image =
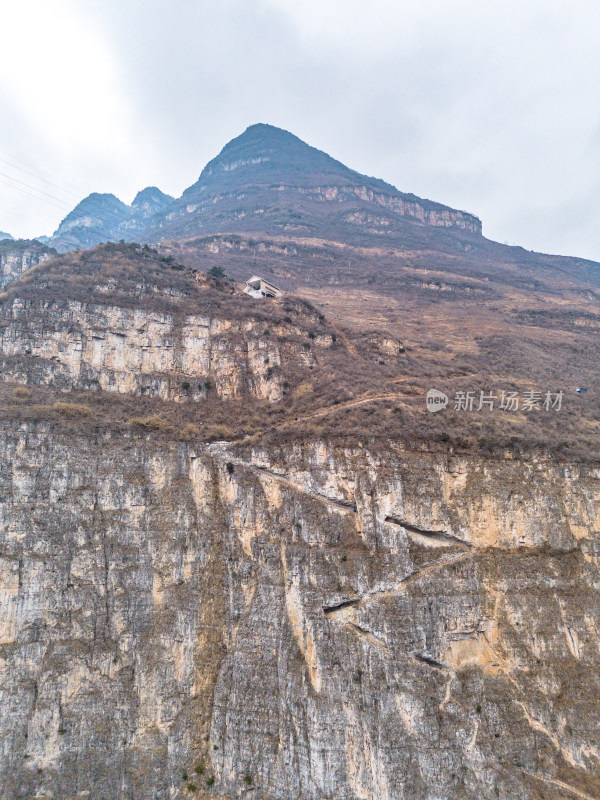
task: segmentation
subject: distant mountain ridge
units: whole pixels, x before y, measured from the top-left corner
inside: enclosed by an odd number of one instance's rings
[[[40,241],[54,247],[61,252],[81,248],[90,248],[102,242],[133,238],[134,234],[144,230],[153,215],[167,206],[173,201],[172,197],[164,193],[156,187],[147,187],[139,192],[129,207],[113,194],[93,193],[86,197],[63,219],[55,233],[50,237],[39,237]]]
[[[360,174],[323,152],[307,144],[290,132],[263,123],[253,125],[226,145],[206,166],[197,180],[176,201],[153,186],[138,193],[130,207],[113,195],[93,193],[83,200],[61,223],[54,235],[42,240],[62,251],[80,247],[87,248],[104,241],[117,241],[122,238],[143,242],[156,243],[163,239],[183,239],[220,232],[259,232],[268,234],[336,238],[356,244],[383,237],[390,241],[399,241],[418,225],[481,236],[481,221],[474,215],[400,191],[385,181]]]
[[[481,221],[473,215],[399,191],[385,181],[360,174],[288,132],[266,124],[256,124],[228,143],[217,157],[207,164],[197,182],[184,191],[183,196],[154,217],[146,234],[150,241],[166,238],[185,238],[196,235],[228,231],[244,232],[255,230],[274,235],[317,236],[355,242],[374,236],[390,238],[400,235],[406,222],[452,229],[481,235]]]

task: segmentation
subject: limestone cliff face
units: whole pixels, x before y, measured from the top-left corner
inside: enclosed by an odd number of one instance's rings
[[[0,361],[4,378],[21,383],[46,384],[64,389],[101,390],[180,401],[201,400],[206,396],[208,381],[222,398],[229,399],[246,395],[271,401],[281,399],[283,379],[280,367],[290,361],[301,368],[308,368],[315,362],[312,353],[292,338],[297,332],[293,325],[280,322],[273,331],[265,330],[265,324],[253,319],[235,321],[200,315],[189,315],[68,300],[22,300],[17,297],[0,310]],[[332,340],[316,336],[315,346],[329,346]]]
[[[336,450],[316,441],[281,452],[215,445],[158,444],[150,438],[75,437],[38,425],[0,431],[0,783],[1,800],[38,796],[144,800],[191,797],[323,800],[437,800],[598,797],[600,740],[596,711],[600,680],[599,626],[600,470],[589,466],[465,458],[398,449],[382,455],[363,448]]]
[[[56,251],[34,240],[12,240],[0,242],[0,289],[10,281],[16,279],[28,269],[56,255]]]
[[[279,193],[287,197],[332,204],[350,203],[358,199],[366,203],[375,210],[382,208],[400,217],[405,217],[412,221],[431,226],[457,229],[480,235],[482,231],[482,222],[472,214],[431,203],[412,196],[379,192],[368,186],[356,186],[334,185],[309,187],[289,185],[285,183],[269,187],[270,193]],[[226,206],[236,199],[243,199],[247,196],[238,192],[223,192],[203,199],[199,202],[189,203],[175,207],[166,214],[166,219],[172,221],[187,215]],[[394,216],[384,217],[380,220],[364,211],[349,211],[344,218],[353,225],[362,226],[376,222],[379,227],[374,232],[379,232],[382,226],[393,226]],[[264,209],[259,202],[257,207],[241,214],[264,214]]]
[[[366,202],[392,211],[400,216],[411,218],[421,223],[437,227],[455,228],[477,234],[481,234],[482,230],[481,221],[473,215],[465,212],[423,202],[419,198],[409,199],[403,197],[375,191],[371,188],[366,186],[356,187],[329,187],[317,190],[316,199],[341,202],[353,195]],[[361,224],[363,219],[358,211],[355,216],[349,215],[349,221]],[[386,219],[384,224],[390,225],[390,220]]]

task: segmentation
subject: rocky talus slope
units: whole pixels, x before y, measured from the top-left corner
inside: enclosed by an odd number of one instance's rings
[[[460,452],[446,441],[375,436],[376,413],[408,424],[411,412],[380,378],[407,356],[395,340],[374,337],[386,365],[358,338],[345,341],[313,307],[293,298],[254,303],[223,278],[196,274],[148,249],[113,245],[43,263],[6,288],[0,309],[0,800],[117,800],[566,800],[600,798],[600,569],[600,463],[528,451]],[[342,437],[332,434],[330,410],[338,408],[345,419],[364,409],[364,425]],[[212,419],[231,417],[231,437],[204,435]],[[153,410],[152,423],[123,419],[124,408]],[[325,429],[302,427],[302,415],[328,417]],[[341,393],[367,386],[377,393],[340,402]],[[331,384],[340,394],[319,411]],[[196,420],[184,437],[178,434],[186,418]],[[263,427],[245,432],[250,416]],[[390,408],[374,405],[389,394]]]

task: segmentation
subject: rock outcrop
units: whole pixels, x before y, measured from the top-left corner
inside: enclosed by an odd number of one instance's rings
[[[52,302],[23,300],[18,297],[0,310],[0,364],[5,380],[54,386],[63,390],[102,391],[180,401],[199,401],[206,396],[208,381],[224,401],[246,395],[273,402],[282,398],[283,367],[306,368],[314,364],[314,356],[292,337],[297,332],[292,325],[280,323],[273,337],[262,322],[253,319],[235,321],[201,314],[178,315],[145,309],[70,300]],[[331,337],[316,340],[316,346],[331,344]]]
[[[11,239],[0,240],[0,290],[10,281],[18,278],[28,269],[58,254],[56,250],[43,244],[36,240],[15,240]]]

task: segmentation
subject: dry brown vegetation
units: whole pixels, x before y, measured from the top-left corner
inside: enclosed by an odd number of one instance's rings
[[[127,245],[110,245],[87,252],[71,253],[35,268],[10,286],[10,298],[61,303],[67,298],[85,302],[114,303],[258,321],[265,337],[276,337],[282,348],[302,346],[313,354],[311,366],[285,357],[280,368],[265,364],[265,376],[277,375],[285,389],[282,401],[270,405],[245,396],[234,402],[222,402],[211,388],[206,388],[198,402],[184,391],[180,404],[100,392],[64,394],[42,386],[21,387],[32,395],[18,397],[14,386],[0,383],[0,415],[17,420],[43,420],[51,424],[121,431],[131,436],[156,436],[189,441],[253,438],[257,441],[279,443],[317,436],[336,443],[370,442],[372,446],[385,447],[388,441],[414,442],[427,447],[487,453],[549,452],[558,458],[598,459],[600,401],[594,387],[600,347],[589,329],[580,335],[561,328],[501,328],[497,318],[476,306],[443,302],[412,309],[414,316],[401,323],[400,300],[373,293],[355,298],[351,290],[329,289],[312,290],[311,299],[322,307],[288,295],[277,301],[256,302],[241,293],[231,281],[197,273],[147,248]],[[531,391],[565,391],[562,411],[508,412],[494,411],[453,412],[455,392]],[[446,392],[451,400],[449,409],[434,415],[425,410],[425,393],[431,386]],[[379,314],[384,322],[375,329],[366,322]],[[586,395],[575,394],[574,385],[591,386]],[[28,356],[22,357],[21,372],[26,374]],[[64,404],[80,408],[68,413]],[[333,323],[324,316],[333,311]],[[345,296],[346,316],[341,315]],[[336,300],[328,307],[326,297]]]
[[[562,412],[454,412],[450,410],[436,414],[427,413],[424,404],[424,389],[414,382],[396,388],[397,393],[381,399],[381,393],[368,392],[362,397],[316,403],[314,395],[308,395],[310,402],[289,396],[280,404],[239,402],[225,403],[215,399],[206,403],[171,403],[151,399],[104,393],[71,393],[67,402],[64,394],[47,387],[33,387],[27,402],[14,403],[11,386],[0,383],[0,419],[47,423],[60,429],[100,435],[104,432],[135,437],[151,436],[190,442],[250,440],[258,444],[278,446],[318,438],[331,443],[352,446],[362,442],[377,450],[393,441],[442,451],[521,455],[542,454],[561,459],[598,460],[597,442],[600,426],[598,422],[574,436],[569,433],[564,417],[578,412],[566,403]],[[576,395],[576,403],[584,402]]]
[[[68,402],[54,402],[52,406],[52,411],[70,417],[87,417],[92,414],[92,410],[90,406],[84,403]]]
[[[194,270],[177,262],[170,256],[163,256],[146,245],[108,243],[88,251],[78,250],[44,262],[26,271],[18,280],[11,283],[0,299],[0,308],[8,308],[15,298],[28,302],[33,302],[43,299],[45,303],[59,303],[67,299],[84,303],[149,309],[172,314],[203,314],[236,320],[253,319],[267,324],[283,320],[304,326],[314,325],[325,322],[324,315],[305,299],[287,296],[274,303],[257,304],[253,299],[240,292],[233,281]]]
[[[25,387],[19,386],[13,389],[13,397],[15,400],[22,401],[28,400],[31,396],[31,391]]]

